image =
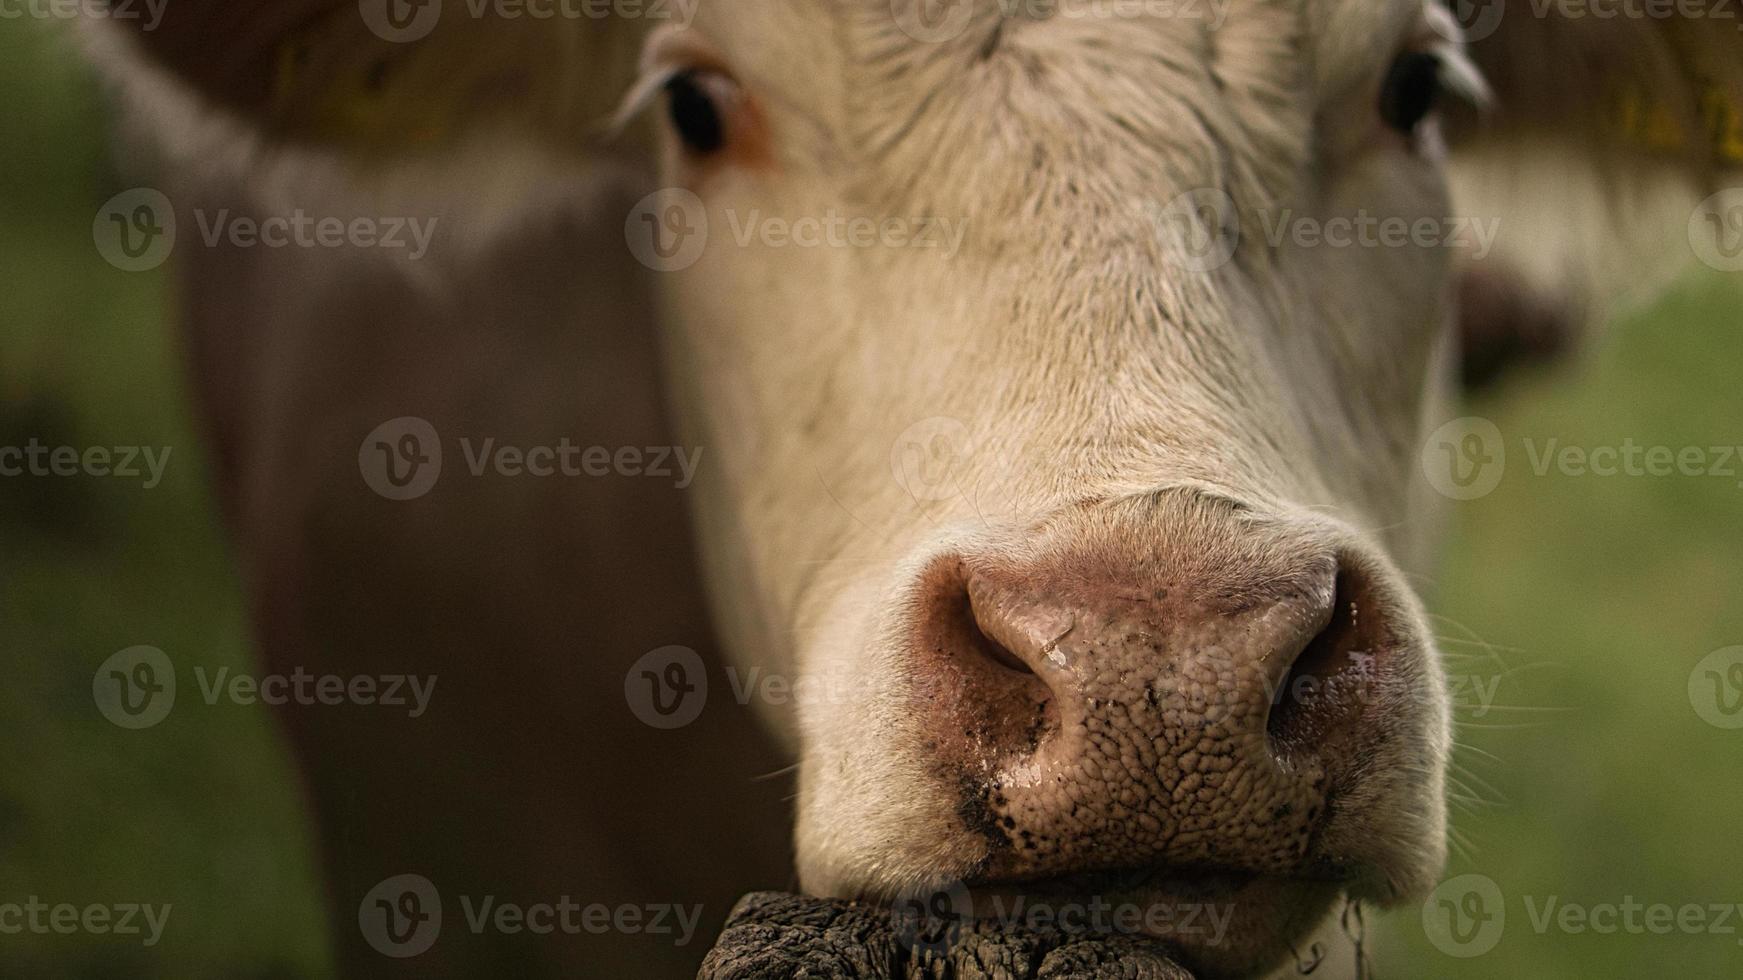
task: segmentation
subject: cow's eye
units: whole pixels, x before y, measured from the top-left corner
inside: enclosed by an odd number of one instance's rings
[[[1379,110],[1384,123],[1398,131],[1409,135],[1433,110],[1441,93],[1442,63],[1436,54],[1415,51],[1402,53],[1393,63],[1388,71],[1381,92]]]
[[[727,137],[724,112],[719,100],[723,88],[732,85],[730,81],[716,74],[699,71],[686,71],[672,77],[665,85],[670,123],[690,153],[700,156],[712,155],[724,147]]]

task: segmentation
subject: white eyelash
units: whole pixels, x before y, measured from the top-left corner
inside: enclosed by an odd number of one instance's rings
[[[1492,103],[1492,93],[1480,70],[1469,57],[1462,43],[1447,39],[1461,36],[1461,27],[1449,8],[1437,3],[1428,5],[1425,15],[1428,21],[1428,36],[1433,42],[1429,47],[1439,60],[1441,67],[1439,80],[1448,93],[1460,97],[1478,109],[1485,109]]]
[[[1446,91],[1461,98],[1479,110],[1488,108],[1492,101],[1492,93],[1483,75],[1461,46],[1450,42],[1445,42],[1434,49],[1441,66],[1439,79]]]
[[[683,70],[677,66],[665,66],[646,70],[627,93],[605,125],[606,132],[611,136],[619,134],[655,101],[664,89]]]

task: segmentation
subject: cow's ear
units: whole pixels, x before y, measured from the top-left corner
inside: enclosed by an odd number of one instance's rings
[[[188,115],[217,114],[268,149],[336,149],[349,159],[374,160],[434,155],[469,140],[513,139],[561,152],[585,153],[599,145],[603,121],[634,78],[642,30],[637,21],[621,18],[500,16],[495,5],[472,0],[175,0],[159,4],[135,4],[95,20],[87,31],[99,63],[155,125],[189,129]],[[180,99],[191,113],[163,105]]]
[[[1597,4],[1451,0],[1462,22],[1468,52],[1488,81],[1494,99],[1484,110],[1448,119],[1455,196],[1460,214],[1498,222],[1493,251],[1472,261],[1463,286],[1468,376],[1490,373],[1510,354],[1556,351],[1617,307],[1647,297],[1670,277],[1702,261],[1717,268],[1743,269],[1743,189],[1726,194],[1727,187],[1743,187],[1743,33],[1739,19],[1682,14],[1680,5],[1665,4],[1664,16],[1596,16]]]

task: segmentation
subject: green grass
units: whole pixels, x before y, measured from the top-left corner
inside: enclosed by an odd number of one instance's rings
[[[1479,401],[1468,410],[1495,422],[1506,439],[1506,474],[1493,494],[1456,506],[1451,548],[1431,600],[1455,672],[1500,677],[1496,708],[1476,719],[1474,708],[1459,711],[1463,793],[1479,799],[1454,808],[1454,823],[1467,845],[1447,874],[1481,873],[1496,882],[1506,902],[1502,936],[1490,952],[1464,960],[1444,955],[1425,940],[1418,907],[1388,916],[1381,976],[1494,977],[1736,976],[1743,970],[1743,912],[1730,925],[1732,935],[1537,932],[1526,903],[1540,910],[1549,896],[1587,906],[1635,901],[1673,905],[1743,902],[1743,731],[1718,729],[1704,722],[1689,703],[1690,670],[1709,652],[1743,643],[1743,463],[1732,477],[1536,475],[1524,440],[1584,446],[1743,446],[1743,332],[1738,331],[1743,292],[1735,278],[1693,276],[1652,309],[1617,322],[1588,357]]]
[[[0,901],[145,902],[174,905],[162,945],[67,936],[0,936],[0,976],[227,977],[324,976],[330,968],[312,852],[289,762],[265,708],[206,707],[190,682],[169,720],[147,731],[122,731],[101,718],[90,699],[91,672],[112,652],[140,643],[163,647],[181,667],[244,667],[249,658],[238,578],[215,519],[170,328],[166,277],[120,273],[101,262],[90,242],[90,216],[122,183],[107,170],[96,89],[70,52],[40,24],[10,21],[0,33],[0,210],[0,445],[30,436],[77,445],[145,444],[174,447],[167,480],[150,492],[120,480],[0,482],[0,749]],[[1376,919],[1381,977],[1734,976],[1743,966],[1739,935],[1603,935],[1534,930],[1524,902],[1705,904],[1743,901],[1743,733],[1705,725],[1687,702],[1688,672],[1708,652],[1743,642],[1743,499],[1736,479],[1535,476],[1523,439],[1582,445],[1743,443],[1743,287],[1715,276],[1691,278],[1655,308],[1618,324],[1586,360],[1512,385],[1469,409],[1495,421],[1507,438],[1508,471],[1494,494],[1456,507],[1451,551],[1430,596],[1455,671],[1500,683],[1491,711],[1461,710],[1459,849],[1449,874],[1480,873],[1495,881],[1506,901],[1506,928],[1493,950],[1468,960],[1444,955],[1425,939],[1418,907]]]
[[[188,674],[169,719],[149,730],[122,731],[97,712],[92,697],[92,673],[111,653],[140,643],[159,646],[182,668],[244,667],[250,660],[238,578],[216,523],[167,317],[170,299],[164,274],[123,274],[101,261],[91,241],[91,221],[102,201],[124,187],[107,171],[97,91],[63,39],[35,22],[7,21],[0,37],[0,170],[0,445],[19,445],[34,436],[46,444],[171,447],[164,481],[152,490],[123,479],[0,479],[0,742],[0,902],[170,904],[169,917],[157,947],[116,936],[0,935],[0,977],[315,977],[328,973],[325,932],[309,837],[285,752],[266,709],[206,706]]]

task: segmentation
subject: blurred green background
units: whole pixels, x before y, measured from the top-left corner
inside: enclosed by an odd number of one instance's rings
[[[0,935],[0,977],[299,977],[327,973],[326,928],[299,788],[268,709],[228,704],[177,712],[155,728],[125,732],[94,708],[91,676],[109,654],[141,643],[183,652],[210,668],[246,666],[249,657],[242,595],[215,511],[181,380],[167,273],[127,274],[106,264],[94,249],[91,224],[102,201],[127,186],[114,175],[101,94],[63,30],[30,19],[0,22],[0,351],[0,445],[171,446],[163,483],[151,490],[124,479],[0,478],[0,806],[0,902],[169,903],[173,908],[158,946],[120,937]]]
[[[267,708],[228,705],[183,712],[147,731],[123,731],[102,718],[91,703],[91,672],[112,653],[138,643],[198,652],[211,667],[248,664],[243,598],[213,508],[183,390],[165,273],[120,273],[94,251],[90,223],[102,201],[130,185],[112,171],[99,90],[60,31],[27,19],[0,22],[0,426],[0,443],[173,446],[165,483],[151,491],[125,480],[0,479],[0,901],[145,902],[174,905],[164,938],[154,949],[120,937],[0,935],[0,977],[307,977],[328,975],[326,927],[296,778]],[[1743,642],[1743,478],[1535,476],[1520,439],[1583,445],[1711,446],[1743,443],[1743,286],[1736,278],[1692,274],[1656,307],[1620,321],[1587,358],[1508,384],[1469,407],[1508,434],[1509,469],[1494,494],[1455,507],[1450,552],[1437,581],[1423,583],[1455,677],[1472,679],[1460,701],[1454,859],[1447,875],[1482,874],[1498,887],[1506,921],[1494,949],[1470,958],[1448,955],[1426,938],[1420,906],[1368,918],[1379,977],[1743,977],[1743,910],[1724,923],[1730,934],[1604,934],[1537,928],[1530,913],[1550,900],[1581,905],[1743,903],[1743,732],[1706,724],[1690,705],[1689,674],[1707,653]]]

